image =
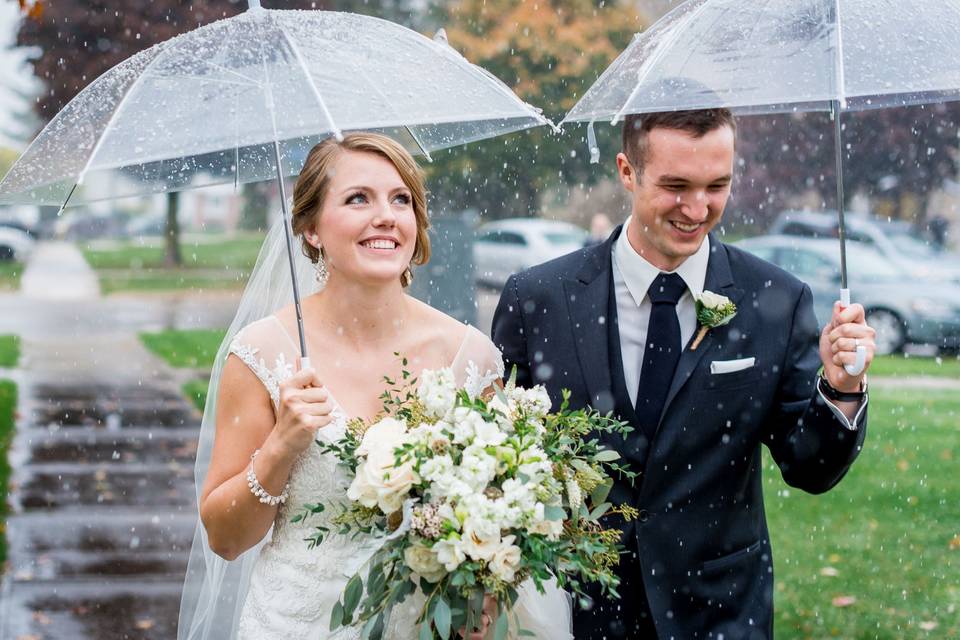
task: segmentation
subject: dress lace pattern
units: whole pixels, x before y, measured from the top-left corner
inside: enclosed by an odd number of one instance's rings
[[[270,539],[262,548],[255,564],[240,619],[238,637],[243,640],[260,640],[273,637],[289,639],[326,638],[338,640],[358,640],[361,629],[350,627],[329,633],[329,616],[347,581],[367,555],[357,540],[329,534],[318,548],[309,549],[305,539],[313,533],[315,525],[328,525],[336,509],[329,508],[303,522],[295,523],[290,520],[308,503],[338,504],[345,501],[349,479],[333,457],[322,453],[318,447],[308,447],[294,464],[289,480],[289,499],[278,510]],[[279,385],[293,374],[296,350],[279,321],[272,316],[248,326],[233,340],[229,352],[240,358],[256,375],[268,391],[276,409],[279,403]],[[479,393],[502,375],[503,365],[499,352],[483,334],[471,327],[453,364],[458,381]],[[416,619],[423,601],[413,596],[393,610],[384,637],[399,640],[418,638]],[[338,407],[331,424],[318,432],[319,437],[334,440],[343,435],[348,418]]]

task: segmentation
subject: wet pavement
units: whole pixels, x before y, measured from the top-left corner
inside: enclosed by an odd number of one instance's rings
[[[0,334],[19,334],[22,340],[21,362],[14,376],[20,394],[18,429],[9,455],[13,471],[10,496],[11,514],[7,521],[8,565],[0,587],[0,640],[69,639],[165,639],[175,637],[180,594],[196,516],[193,470],[200,415],[180,394],[181,375],[144,349],[135,333],[166,328],[224,327],[231,322],[238,294],[181,294],[99,297],[98,291],[83,282],[83,268],[64,258],[70,252],[60,247],[34,270],[33,291],[0,296]],[[63,259],[63,279],[57,287],[55,259]]]

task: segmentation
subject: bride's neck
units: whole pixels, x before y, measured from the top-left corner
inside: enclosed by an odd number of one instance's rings
[[[335,330],[337,336],[359,347],[374,344],[386,340],[395,341],[395,337],[405,331],[411,310],[409,300],[399,285],[392,284],[380,287],[369,287],[351,283],[334,282],[333,278],[317,296],[319,318],[327,328]]]

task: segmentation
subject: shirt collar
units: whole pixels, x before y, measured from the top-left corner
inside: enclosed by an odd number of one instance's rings
[[[614,246],[613,255],[617,267],[621,273],[635,303],[639,306],[646,296],[650,286],[661,271],[638,253],[629,242],[627,233],[631,218],[628,217]],[[710,253],[710,240],[708,236],[695,254],[689,257],[673,272],[680,276],[695,299],[699,298],[703,292]]]

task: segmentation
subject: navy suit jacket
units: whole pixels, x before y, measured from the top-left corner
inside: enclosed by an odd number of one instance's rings
[[[857,431],[848,430],[816,393],[819,329],[814,315],[810,289],[789,273],[712,237],[705,289],[730,297],[739,312],[728,325],[710,330],[697,350],[684,349],[673,379],[661,420],[650,442],[642,477],[632,486],[618,481],[611,494],[613,501],[632,503],[641,513],[634,523],[611,522],[624,530],[624,542],[638,550],[648,602],[660,638],[771,638],[773,631],[773,565],[763,501],[761,477],[761,444],[767,445],[787,484],[813,494],[832,488],[845,474],[862,447],[866,429],[865,412]],[[633,415],[622,378],[617,331],[609,331],[617,305],[612,304],[612,248],[620,228],[606,241],[514,275],[507,281],[494,317],[493,339],[504,355],[508,374],[515,365],[519,385],[543,384],[558,407],[563,389],[570,389],[572,408],[590,406],[604,413],[610,411],[628,421]],[[711,374],[710,362],[755,357],[754,367],[733,373]],[[623,438],[606,437],[608,446],[622,448]]]

